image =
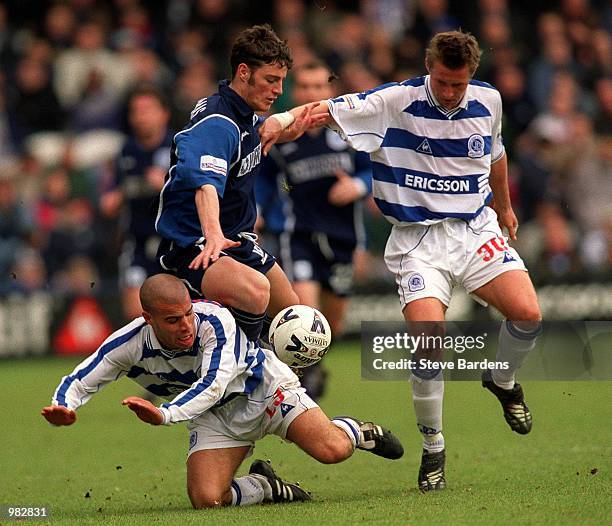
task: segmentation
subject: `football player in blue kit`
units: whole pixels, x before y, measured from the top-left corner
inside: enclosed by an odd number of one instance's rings
[[[114,178],[111,188],[101,196],[101,209],[106,216],[114,217],[121,212],[120,223],[122,231],[122,246],[119,261],[120,285],[125,318],[131,320],[142,312],[138,294],[141,286],[147,276],[160,272],[156,254],[161,239],[153,224],[151,205],[163,186],[164,178],[169,166],[169,155],[173,137],[168,127],[170,114],[167,103],[163,96],[153,88],[144,86],[138,88],[129,95],[127,106],[129,123],[132,133],[127,139],[116,161]]]
[[[314,128],[295,140],[275,147],[264,161],[256,183],[258,187],[272,182],[279,186],[285,216],[284,231],[280,237],[280,256],[281,264],[299,298],[300,303],[318,308],[328,320],[333,334],[337,336],[341,331],[353,283],[353,256],[357,248],[365,246],[365,233],[363,221],[362,200],[371,191],[371,165],[367,154],[355,151],[332,130],[325,128]],[[314,61],[302,65],[293,72],[292,97],[297,106],[334,97],[331,71],[323,62]],[[316,400],[324,390],[324,373],[321,364],[305,369],[302,383]]]
[[[225,80],[220,83],[218,92],[199,101],[192,112],[190,122],[174,138],[169,171],[162,191],[155,226],[163,239],[158,252],[158,259],[163,270],[176,275],[186,283],[193,297],[205,297],[219,302],[228,307],[249,338],[256,339],[260,334],[266,315],[273,316],[283,308],[299,302],[289,282],[273,256],[259,246],[253,233],[256,213],[253,185],[261,160],[261,146],[258,129],[262,120],[257,114],[268,111],[282,91],[282,84],[292,63],[290,50],[268,25],[250,27],[239,34],[231,50],[231,81]],[[310,105],[295,119],[286,113],[274,118],[288,126],[280,141],[296,139],[312,122],[310,114],[314,105]]]

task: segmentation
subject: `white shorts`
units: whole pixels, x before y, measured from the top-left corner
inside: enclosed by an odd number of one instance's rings
[[[527,270],[522,260],[514,248],[509,246],[498,225],[496,212],[486,206],[481,214],[470,221],[452,219],[429,225],[394,226],[387,243],[385,251],[385,261],[390,271],[395,275],[402,307],[418,298],[435,297],[448,307],[454,286],[463,286],[469,294],[501,274],[511,270]]]
[[[263,380],[249,396],[239,396],[221,406],[210,410],[189,422],[190,437],[188,456],[199,450],[228,448],[244,446],[253,446],[255,442],[268,434],[274,434],[285,439],[290,424],[302,413],[318,406],[306,393],[305,389],[300,384],[298,377],[270,351],[264,350],[266,358],[263,364]]]

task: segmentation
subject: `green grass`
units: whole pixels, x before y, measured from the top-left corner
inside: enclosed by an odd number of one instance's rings
[[[185,455],[188,436],[184,426],[164,428],[145,425],[119,403],[126,394],[140,394],[140,388],[127,378],[111,385],[78,411],[78,422],[70,428],[52,428],[39,415],[40,408],[47,404],[61,376],[71,370],[76,360],[55,358],[0,362],[0,391],[5,417],[0,433],[2,448],[0,455],[0,504],[51,506],[51,524],[181,524],[358,524],[509,524],[607,524],[612,506],[611,488],[612,446],[612,382],[524,382],[524,388],[535,419],[532,434],[522,437],[511,432],[504,421],[497,401],[476,382],[447,382],[445,400],[445,434],[447,445],[447,491],[422,496],[415,488],[420,454],[420,438],[416,429],[408,384],[400,382],[368,382],[359,380],[359,353],[357,344],[336,345],[325,361],[330,373],[329,391],[321,404],[328,414],[347,414],[379,421],[394,430],[404,442],[406,455],[395,463],[359,451],[343,465],[322,466],[294,447],[272,436],[257,444],[254,458],[269,458],[284,478],[298,481],[315,496],[314,502],[306,504],[192,511],[185,491]],[[1,518],[0,524],[15,523]]]

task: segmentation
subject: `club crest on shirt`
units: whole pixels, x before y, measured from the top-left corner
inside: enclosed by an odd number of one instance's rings
[[[411,275],[408,280],[408,284],[410,292],[414,292],[422,290],[425,288],[424,279],[420,274],[416,273]]]
[[[478,134],[474,134],[469,137],[467,145],[468,147],[468,157],[473,158],[479,158],[484,156],[484,149],[485,143],[484,138]]]

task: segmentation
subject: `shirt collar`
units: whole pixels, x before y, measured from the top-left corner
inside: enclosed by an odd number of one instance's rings
[[[166,351],[166,350],[159,341],[151,325],[149,325],[149,344],[151,349],[154,350],[162,351]]]
[[[430,106],[435,107],[444,114],[448,116],[448,115],[456,113],[460,109],[468,109],[468,94],[469,84],[463,97],[459,104],[456,108],[448,109],[444,108],[436,99],[430,86],[430,75],[426,75],[425,80],[425,89]]]
[[[171,350],[166,349],[160,342],[157,337],[151,325],[149,325],[149,340],[148,342],[151,349],[157,351],[166,356],[170,358],[174,357],[179,354],[187,352],[190,352],[190,349],[182,350],[179,349]],[[197,333],[198,326],[196,321],[194,320],[194,329]],[[195,346],[195,340],[194,343]]]
[[[240,95],[233,89],[229,85],[229,80],[226,79],[219,82],[219,92],[224,98],[228,99],[232,106],[240,116],[253,118],[254,111]]]

